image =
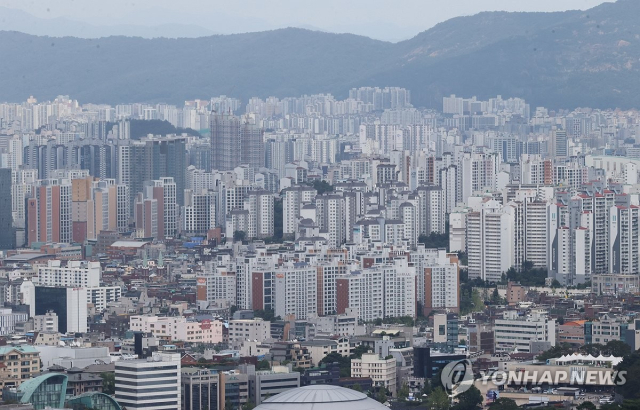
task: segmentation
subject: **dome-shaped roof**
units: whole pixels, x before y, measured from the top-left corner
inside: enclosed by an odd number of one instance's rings
[[[337,386],[329,385],[313,385],[292,389],[269,398],[263,401],[255,410],[284,410],[288,409],[311,410],[316,410],[327,409],[326,404],[331,404],[331,410],[388,410],[387,407],[368,397],[364,394],[353,390]]]

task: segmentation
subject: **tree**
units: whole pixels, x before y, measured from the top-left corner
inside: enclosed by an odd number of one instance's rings
[[[613,340],[608,342],[605,346],[605,350],[611,355],[618,357],[624,357],[630,355],[632,351],[630,346],[624,342],[615,340]]]
[[[321,180],[314,180],[312,183],[313,188],[316,190],[318,195],[321,195],[327,192],[332,192],[334,189],[334,187],[325,181]]]
[[[102,372],[104,373],[99,374],[103,381],[103,393],[110,395],[116,394],[115,393],[115,373],[113,372]]]
[[[387,396],[387,390],[384,386],[380,386],[376,394],[376,395],[375,399],[379,402],[382,403],[386,403],[388,399]]]
[[[242,406],[242,410],[253,410],[256,406],[253,402],[249,401],[243,405]]]
[[[514,400],[507,398],[498,398],[490,407],[491,410],[519,410],[519,407]]]
[[[351,389],[355,391],[362,392],[363,390],[362,391],[362,386],[360,384],[356,383],[355,385],[351,386]]]
[[[492,294],[491,300],[491,304],[497,305],[501,303],[502,302],[502,298],[500,296],[497,288],[495,288]]]
[[[449,398],[445,391],[439,387],[435,388],[427,400],[427,408],[430,410],[448,410],[450,407],[450,403]]]
[[[398,389],[397,395],[398,399],[404,401],[408,398],[409,394],[409,388],[407,384],[405,383],[404,382],[399,390]]]
[[[246,233],[243,231],[234,231],[233,234],[233,240],[236,241],[243,242],[246,238]]]
[[[265,359],[261,360],[257,363],[256,370],[271,370],[271,367],[269,361]]]
[[[626,371],[625,380],[627,381],[623,384],[617,386],[616,391],[623,396],[625,400],[629,400],[640,399],[640,352],[636,351],[629,355],[625,356],[623,360],[616,368],[619,372]]]
[[[587,401],[586,401],[582,403],[577,407],[577,410],[596,410],[596,407],[594,403]]]
[[[555,289],[555,288],[559,288],[562,287],[561,283],[556,279],[555,278],[552,282],[551,287]]]
[[[481,407],[483,402],[483,397],[481,393],[475,386],[471,386],[469,389],[457,396],[458,402],[453,408],[453,410],[472,410],[477,409]]]

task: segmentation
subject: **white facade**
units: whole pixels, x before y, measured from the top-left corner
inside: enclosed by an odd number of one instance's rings
[[[381,359],[377,353],[364,353],[361,359],[351,359],[351,377],[358,378],[368,377],[372,379],[374,386],[383,386],[394,395],[396,394],[396,358],[386,359]]]
[[[249,319],[245,320],[230,320],[228,326],[228,337],[230,346],[238,347],[246,340],[256,341],[262,343],[270,339],[271,335],[270,327],[271,323],[270,321],[264,321],[261,319]]]
[[[116,363],[115,374],[115,399],[124,407],[128,409],[143,409],[172,410],[179,409],[181,405],[181,369],[180,354],[174,354],[154,352],[152,357],[145,360],[121,360]]]
[[[100,285],[101,273],[101,267],[99,262],[68,261],[66,267],[61,267],[61,260],[49,260],[46,266],[40,265],[36,265],[36,278],[34,278],[34,283],[44,286],[75,287],[97,287]]]
[[[147,333],[151,333],[158,338],[170,341],[181,341],[193,343],[199,343],[216,344],[222,342],[222,322],[215,320],[204,320],[200,322],[192,320],[188,320],[184,317],[170,317],[148,316],[130,316],[130,329],[133,331],[141,331]]]
[[[548,342],[554,347],[556,343],[556,323],[555,319],[550,319],[542,312],[538,312],[534,311],[525,317],[520,317],[517,311],[504,311],[502,319],[496,319],[494,326],[494,339],[496,352],[530,352],[530,342],[540,341]]]
[[[514,209],[510,206],[503,206],[495,200],[488,200],[483,203],[480,211],[470,212],[467,216],[467,245],[469,278],[477,278],[494,282],[500,281],[503,274],[515,263],[514,252]]]

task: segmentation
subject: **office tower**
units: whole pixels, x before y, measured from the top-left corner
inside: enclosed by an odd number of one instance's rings
[[[180,354],[153,352],[152,357],[142,360],[119,360],[115,368],[115,397],[117,402],[128,409],[142,409],[175,410],[181,407],[181,371]],[[143,384],[139,380],[144,380]]]
[[[557,158],[566,158],[568,155],[568,143],[567,134],[566,130],[553,130],[551,137],[551,151],[552,157]]]
[[[274,196],[269,191],[263,190],[256,190],[254,191],[249,191],[245,199],[244,209],[249,212],[249,221],[246,234],[248,238],[265,238],[274,236]]]
[[[73,288],[68,287],[48,286],[36,286],[34,295],[35,311],[35,315],[45,315],[50,311],[55,312],[58,317],[58,324],[59,330],[62,334],[69,332],[76,333],[83,333],[87,332],[87,322],[88,310],[87,305],[89,302],[86,289],[77,287]]]
[[[216,370],[189,368],[187,369],[182,369],[181,382],[181,386],[182,390],[181,395],[182,405],[181,409],[186,410],[219,410],[218,394],[219,386],[219,376]]]
[[[466,240],[468,259],[469,278],[479,278],[486,281],[499,282],[506,271],[514,265],[514,223],[514,209],[510,206],[503,206],[494,199],[483,202],[481,210],[467,213],[467,235]]]
[[[14,249],[16,246],[16,239],[15,230],[13,226],[12,199],[12,170],[8,168],[0,169],[0,250],[5,250]]]

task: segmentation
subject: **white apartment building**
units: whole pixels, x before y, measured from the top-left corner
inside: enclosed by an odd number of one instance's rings
[[[515,263],[514,250],[514,223],[514,208],[508,205],[503,207],[500,203],[494,200],[485,200],[479,210],[467,213],[467,235],[466,239],[467,245],[469,279],[478,278],[496,283],[501,280],[502,276]]]
[[[48,312],[43,315],[38,315],[34,316],[34,331],[39,332],[58,332],[58,316],[53,312]]]
[[[180,354],[153,352],[153,356],[143,360],[117,360],[115,371],[115,398],[122,406],[128,409],[143,409],[172,410],[179,409],[181,405],[181,369]]]
[[[271,332],[270,328],[271,322],[256,318],[257,319],[230,320],[228,324],[228,337],[230,346],[237,348],[241,346],[242,342],[246,340],[256,341],[259,343],[263,343],[271,338]]]
[[[534,341],[549,342],[551,346],[555,346],[556,342],[556,323],[555,319],[549,319],[544,311],[532,311],[527,316],[521,317],[517,311],[504,311],[502,319],[496,319],[494,326],[494,340],[496,352],[530,352],[530,342]]]
[[[327,194],[320,196],[316,196],[315,201],[317,212],[317,223],[320,230],[320,235],[326,238],[329,246],[338,247],[342,245],[346,240],[345,205],[345,200],[341,195],[331,194]]]
[[[100,286],[98,287],[86,288],[87,295],[87,299],[88,303],[92,303],[97,312],[101,312],[105,310],[108,303],[115,302],[120,300],[122,293],[122,289],[117,286]]]
[[[296,233],[301,210],[304,205],[312,203],[317,193],[315,189],[305,186],[293,186],[282,191],[283,197],[283,234],[288,235],[292,235]]]
[[[11,308],[0,308],[0,335],[8,335],[14,333],[16,323],[22,322],[26,322],[28,319],[28,314],[26,313],[13,312]]]
[[[374,386],[383,386],[395,396],[396,394],[396,358],[382,359],[377,353],[364,353],[361,359],[351,359],[351,377],[358,378],[368,377],[372,379]]]
[[[184,317],[165,317],[140,315],[130,317],[130,329],[133,331],[139,331],[147,333],[152,333],[155,337],[169,341],[181,341],[193,343],[199,343],[215,344],[223,342],[222,327],[222,322],[215,320],[206,320],[200,321],[188,320]]]
[[[296,319],[306,319],[317,315],[317,271],[315,267],[303,262],[287,262],[276,269],[275,280],[275,314],[284,318],[289,315],[294,315]]]
[[[274,198],[271,192],[264,190],[258,190],[254,191],[249,191],[245,200],[244,207],[249,213],[249,218],[247,230],[247,238],[261,238],[272,237],[274,233]]]
[[[227,304],[234,307],[237,303],[237,279],[236,272],[231,271],[232,266],[215,266],[213,262],[207,262],[205,268],[204,274],[198,277],[198,288],[205,292],[198,292],[198,300],[204,300],[218,305],[223,304]]]
[[[68,261],[66,267],[61,267],[61,260],[49,260],[46,266],[42,265],[36,265],[36,276],[33,281],[38,285],[45,286],[74,287],[99,287],[101,278],[101,267],[99,262],[73,261]]]

